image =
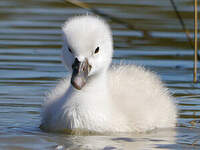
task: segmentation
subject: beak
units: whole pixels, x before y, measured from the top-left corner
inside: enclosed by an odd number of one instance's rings
[[[81,90],[86,83],[88,79],[88,73],[89,73],[91,69],[91,64],[90,66],[87,59],[85,59],[85,60],[81,62],[76,58],[72,66],[73,71],[71,79],[71,83],[74,87],[75,88],[79,90]]]

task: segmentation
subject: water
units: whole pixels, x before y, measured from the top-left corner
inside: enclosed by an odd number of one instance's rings
[[[84,0],[90,3],[92,7],[98,8],[102,12],[115,16],[134,25],[136,30],[127,29],[126,27],[111,20],[108,20],[112,27],[115,45],[114,62],[118,62],[122,60],[132,63],[143,65],[159,74],[175,98],[175,101],[179,110],[178,124],[175,130],[170,129],[141,134],[101,135],[78,136],[43,132],[38,127],[40,123],[40,112],[45,93],[55,86],[58,81],[68,73],[60,62],[61,32],[60,27],[68,17],[77,14],[87,13],[86,11],[63,1],[43,0],[1,0],[0,3],[0,149],[7,150],[23,150],[54,149],[58,150],[65,149],[75,150],[80,149],[102,149],[106,150],[121,149],[200,149],[200,93],[199,95],[200,84],[192,84],[193,51],[188,43],[169,1],[149,0],[133,0],[117,1],[113,0],[107,1],[106,0],[98,1]],[[191,31],[193,27],[193,14],[192,1],[188,0],[175,1],[181,14],[184,18],[187,28]],[[143,30],[147,30],[148,36],[143,36]]]

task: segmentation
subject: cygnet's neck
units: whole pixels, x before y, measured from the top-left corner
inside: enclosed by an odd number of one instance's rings
[[[95,97],[96,101],[95,99],[96,103],[98,100],[102,102],[103,101],[107,101],[108,98],[109,100],[109,90],[107,80],[107,72],[106,70],[97,74],[90,76],[85,86],[80,90],[75,89],[72,85],[69,86],[71,86],[69,90],[71,90],[72,95],[77,94],[82,96],[83,99],[84,97],[88,100],[93,100]]]
[[[75,120],[76,122],[80,122],[80,124],[76,124],[75,123],[74,128],[89,128],[90,130],[109,131],[111,130],[113,122],[113,114],[116,114],[115,108],[113,107],[108,86],[107,79],[107,74],[106,72],[102,72],[100,73],[89,77],[89,78],[85,86],[80,90],[75,89],[71,84],[67,92],[68,94],[65,103],[69,110],[67,113],[69,113],[68,117],[69,121],[71,116],[71,120]]]
[[[99,89],[101,91],[106,90],[106,92],[108,87],[107,84],[107,71],[105,71],[107,70],[103,71],[100,73],[94,75],[89,78],[87,83],[86,86],[86,90],[87,88],[91,90],[94,89]]]

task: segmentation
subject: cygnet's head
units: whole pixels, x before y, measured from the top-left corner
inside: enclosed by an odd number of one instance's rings
[[[86,15],[84,16],[78,16],[71,18],[67,21],[65,23],[62,29],[63,31],[63,37],[62,54],[63,62],[70,72],[72,72],[71,83],[75,88],[80,90],[87,82],[89,77],[103,73],[107,70],[111,62],[112,58],[113,49],[112,34],[110,29],[108,25],[104,20],[100,18],[95,16]]]

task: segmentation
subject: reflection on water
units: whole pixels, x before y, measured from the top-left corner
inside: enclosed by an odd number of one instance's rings
[[[55,86],[59,79],[65,76],[67,72],[61,63],[59,54],[61,45],[61,32],[60,27],[68,17],[77,14],[87,13],[85,10],[76,7],[63,1],[45,0],[1,0],[0,3],[0,104],[0,149],[69,149],[103,149],[107,150],[120,149],[199,149],[200,139],[199,131],[200,123],[200,91],[199,93],[200,85],[192,83],[193,52],[183,32],[169,1],[147,0],[127,0],[123,1],[107,0],[98,1],[84,0],[85,2],[89,2],[91,6],[107,14],[113,15],[133,25],[137,30],[132,30],[127,28],[123,25],[108,19],[113,31],[115,46],[114,62],[117,63],[124,59],[128,63],[133,63],[146,66],[148,68],[158,73],[169,88],[176,100],[177,106],[179,110],[178,127],[174,130],[155,131],[143,134],[130,134],[106,136],[105,135],[85,136],[78,136],[50,133],[45,133],[39,130],[41,104],[42,104],[45,93],[51,88]],[[188,0],[175,1],[188,29],[192,31],[193,25],[193,12],[192,1]],[[144,30],[148,32],[148,36],[144,35]]]
[[[64,148],[77,149],[77,147],[80,149],[102,149],[106,150],[119,149],[130,149],[135,148],[133,149],[139,150],[148,148],[152,149],[153,148],[157,148],[170,143],[171,146],[171,144],[175,144],[175,140],[174,135],[175,137],[175,131],[173,130],[165,130],[167,131],[151,132],[153,133],[143,134],[138,134],[134,135],[128,134],[123,135],[107,136],[70,136],[64,138],[64,140],[62,136],[62,140],[58,139],[58,145],[64,147]],[[66,143],[66,141],[70,141],[72,143]]]
[[[116,149],[124,149],[129,150],[134,149],[138,150],[145,149],[158,149],[162,148],[166,149],[174,147],[176,143],[176,131],[171,129],[161,130],[156,131],[143,134],[123,134],[106,136],[104,135],[98,135],[78,136],[61,134],[57,134],[43,133],[39,131],[30,131],[30,129],[10,129],[18,134],[21,134],[20,137],[15,135],[0,135],[0,141],[6,144],[1,144],[1,147],[14,150],[19,148],[23,148],[44,149],[66,149],[75,150],[79,149],[83,150],[84,149],[88,149],[92,150],[97,149],[109,150]],[[8,143],[13,143],[9,146]]]

